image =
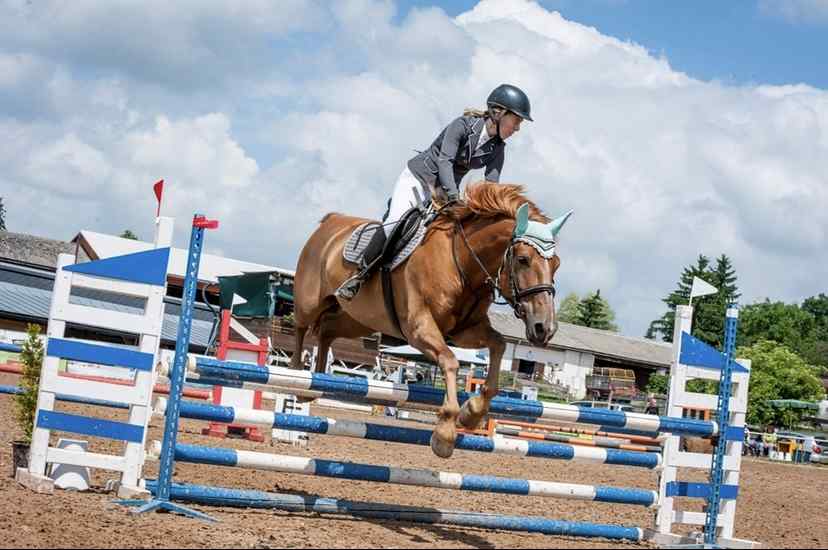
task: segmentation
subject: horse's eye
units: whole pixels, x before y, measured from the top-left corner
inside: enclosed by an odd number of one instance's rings
[[[530,259],[528,256],[518,256],[517,259],[518,263],[522,266],[527,267],[531,264]]]

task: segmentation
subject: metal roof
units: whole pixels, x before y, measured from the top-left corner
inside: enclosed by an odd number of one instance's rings
[[[597,356],[659,367],[669,367],[672,357],[672,344],[641,338],[625,336],[613,332],[595,329],[561,322],[557,332],[549,343],[548,348],[566,349],[589,352]],[[490,310],[489,315],[493,328],[507,337],[530,345],[526,339],[524,323],[511,312]]]
[[[43,271],[37,273],[30,269],[20,269],[13,266],[0,264],[0,317],[9,317],[34,321],[47,321],[49,314],[54,274]],[[115,295],[87,289],[77,289],[69,299],[73,303],[128,313],[139,313],[142,309],[142,299]],[[213,322],[212,313],[203,306],[195,309],[191,335],[191,345],[198,347],[206,347]],[[166,297],[161,340],[168,344],[175,342],[179,320],[180,300]]]

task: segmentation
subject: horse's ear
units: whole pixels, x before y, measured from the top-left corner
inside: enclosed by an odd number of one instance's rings
[[[516,226],[514,232],[514,236],[517,237],[524,235],[528,227],[529,221],[529,203],[524,203],[517,209],[516,214]]]
[[[570,211],[563,215],[551,221],[547,225],[552,236],[555,238],[563,226],[567,221],[574,211],[570,209]]]

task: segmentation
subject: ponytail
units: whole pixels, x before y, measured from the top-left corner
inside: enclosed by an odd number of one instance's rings
[[[480,118],[484,118],[488,119],[490,115],[488,110],[477,109],[473,108],[466,108],[463,112],[463,116],[466,116]]]
[[[507,112],[507,109],[493,105],[488,108],[484,110],[485,109],[466,108],[463,112],[463,116],[467,116],[479,118],[483,118],[487,120],[491,119],[497,122],[500,120],[501,116]]]

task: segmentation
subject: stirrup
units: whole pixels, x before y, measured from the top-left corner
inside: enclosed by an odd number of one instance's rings
[[[335,296],[349,301],[354,298],[360,289],[362,284],[362,272],[358,272],[358,273],[345,280],[335,292]]]

